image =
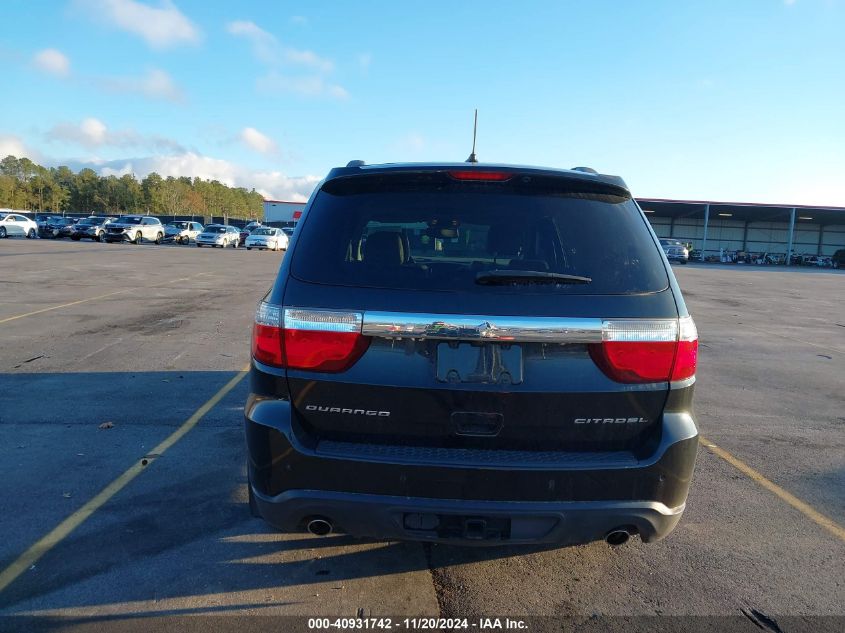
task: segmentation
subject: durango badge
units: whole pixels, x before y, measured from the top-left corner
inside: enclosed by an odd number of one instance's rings
[[[388,411],[382,411],[358,409],[344,408],[315,405],[306,405],[306,411],[313,411],[329,413],[369,416],[374,417],[388,417],[392,414]]]

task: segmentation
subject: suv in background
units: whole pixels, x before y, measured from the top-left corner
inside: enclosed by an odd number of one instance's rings
[[[75,218],[59,216],[49,216],[44,219],[43,222],[38,224],[38,233],[39,237],[56,239],[69,236],[72,228],[75,222]]]
[[[128,241],[139,245],[145,240],[160,244],[164,237],[164,228],[159,219],[151,216],[135,215],[127,215],[119,218],[106,227],[105,242],[119,242]]]
[[[583,543],[601,539],[618,546],[636,533],[646,543],[663,537],[676,526],[684,509],[696,457],[698,432],[692,416],[698,334],[657,238],[622,179],[589,171],[474,164],[364,165],[356,162],[331,171],[310,200],[272,288],[257,307],[253,331],[250,390],[244,409],[250,510],[283,531],[339,532],[365,537],[461,543]]]
[[[661,246],[666,256],[669,261],[676,261],[682,264],[687,264],[690,258],[690,254],[685,244],[677,240],[665,238],[661,238],[660,241]]]
[[[845,268],[845,249],[840,249],[835,252],[831,258],[832,262],[832,267],[835,269]]]
[[[252,232],[254,230],[262,226],[262,223],[258,221],[252,221],[246,225],[240,230],[239,235],[239,245],[242,246],[244,245],[247,238]]]
[[[107,225],[114,221],[115,217],[105,217],[92,216],[79,220],[76,224],[71,227],[70,238],[77,241],[84,238],[88,238],[93,240],[102,242],[105,234]]]

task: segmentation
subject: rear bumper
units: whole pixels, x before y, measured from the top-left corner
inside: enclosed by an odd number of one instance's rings
[[[645,543],[658,540],[671,532],[680,519],[684,507],[668,508],[661,503],[645,502],[493,502],[385,496],[332,491],[292,490],[273,497],[264,496],[253,488],[257,506],[262,517],[277,528],[287,532],[303,531],[310,518],[323,518],[332,524],[333,530],[361,537],[394,540],[414,540],[431,542],[488,545],[505,544],[543,544],[576,545],[604,539],[611,531],[623,528],[631,534],[638,534]]]
[[[325,448],[300,434],[288,400],[260,400],[250,397],[245,412],[249,478],[258,511],[271,524],[284,531],[304,531],[308,521],[315,517],[329,519],[336,531],[364,537],[475,544],[526,543],[578,544],[604,539],[610,531],[623,527],[649,543],[667,535],[677,524],[684,509],[696,458],[698,433],[692,418],[688,413],[665,413],[660,438],[648,456],[637,458],[628,453],[602,455],[566,453],[534,461],[499,463],[474,459],[446,460],[440,451],[390,450],[377,449],[345,453],[335,447]]]

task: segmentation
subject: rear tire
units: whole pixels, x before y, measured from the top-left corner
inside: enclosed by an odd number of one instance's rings
[[[162,242],[163,238],[163,234],[160,232],[158,233],[157,234],[155,240],[155,244],[160,245]]]
[[[199,248],[203,247],[202,246],[202,244],[198,243],[196,243],[196,247]]]
[[[26,236],[29,239],[34,239],[36,236],[36,232],[34,229],[30,228]]]
[[[246,247],[247,250],[250,251],[252,250],[252,247]]]
[[[133,241],[134,244],[139,245],[142,243],[142,236],[141,232],[137,232]]]
[[[5,227],[0,227],[0,239],[3,239],[8,237],[7,230]]]
[[[104,242],[104,232],[100,231],[99,233],[98,231],[94,240],[101,243]]]

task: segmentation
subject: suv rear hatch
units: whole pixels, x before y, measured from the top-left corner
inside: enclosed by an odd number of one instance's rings
[[[521,461],[548,451],[633,451],[654,436],[667,397],[670,378],[683,378],[682,363],[676,357],[680,323],[660,249],[643,216],[626,189],[577,174],[503,170],[485,171],[476,168],[366,173],[327,180],[312,202],[281,276],[285,280],[258,309],[256,360],[285,367],[296,421],[302,433],[320,446],[381,446],[378,451],[481,449],[518,452]],[[271,326],[263,343],[260,323]],[[273,335],[272,326],[281,323],[284,329]]]

